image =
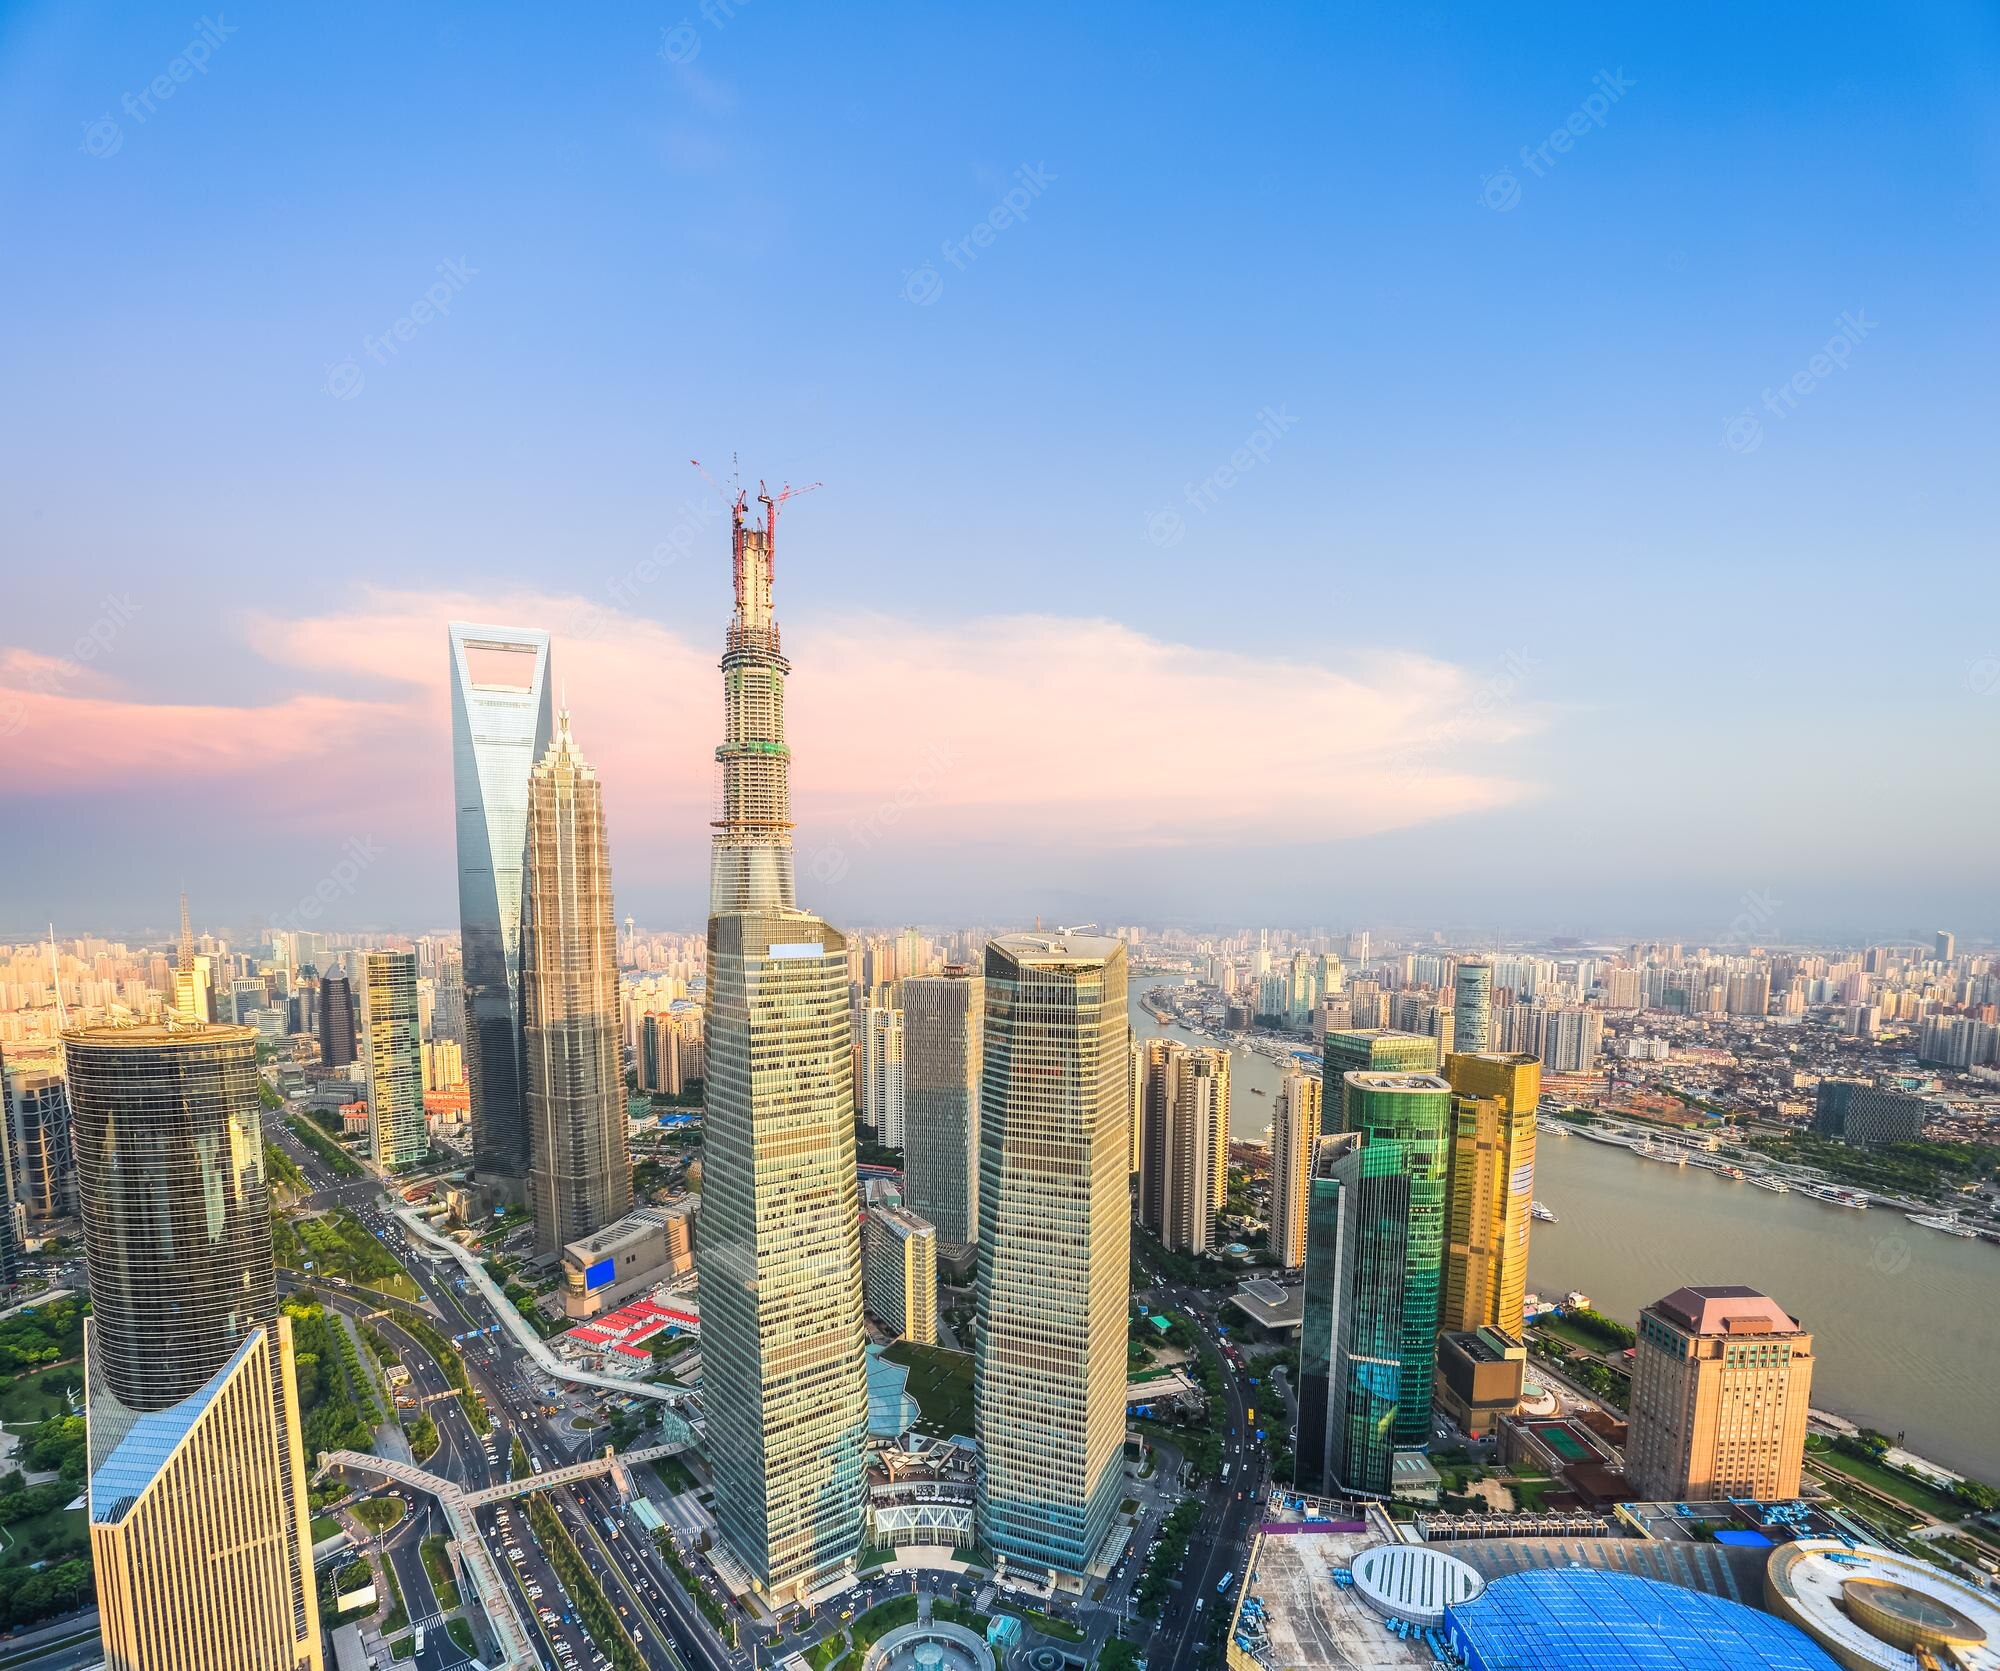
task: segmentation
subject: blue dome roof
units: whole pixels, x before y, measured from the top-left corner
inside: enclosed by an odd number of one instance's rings
[[[1836,1661],[1792,1624],[1729,1600],[1631,1574],[1579,1567],[1530,1570],[1495,1579],[1480,1596],[1448,1609],[1447,1635],[1471,1671],[1765,1671],[1840,1671]]]

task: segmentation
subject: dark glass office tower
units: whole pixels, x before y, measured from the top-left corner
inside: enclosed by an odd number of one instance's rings
[[[319,1005],[318,1028],[322,1063],[329,1068],[344,1068],[356,1061],[356,1043],[355,1005],[352,987],[344,972],[334,971],[321,977],[319,985]]]

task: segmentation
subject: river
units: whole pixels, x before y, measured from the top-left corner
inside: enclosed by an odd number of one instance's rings
[[[1955,1469],[2000,1482],[2000,1433],[1990,1419],[2000,1385],[2000,1246],[1923,1230],[1890,1209],[1853,1210],[1641,1159],[1625,1149],[1544,1133],[1538,1142],[1536,1196],[1558,1215],[1558,1222],[1533,1224],[1528,1285],[1546,1296],[1581,1288],[1599,1311],[1632,1324],[1642,1306],[1685,1283],[1747,1283],[1770,1294],[1815,1334],[1814,1406],[1904,1438],[1910,1449]],[[1231,1137],[1240,1142],[1263,1142],[1280,1067],[1253,1051],[1232,1050]],[[1140,977],[1132,982],[1131,1020],[1139,1037],[1186,1033],[1161,1027],[1137,1002],[1158,980]]]

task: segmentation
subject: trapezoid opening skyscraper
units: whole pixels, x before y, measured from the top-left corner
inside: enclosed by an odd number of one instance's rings
[[[707,1446],[723,1543],[766,1599],[794,1601],[858,1560],[864,1525],[867,1392],[858,1216],[846,937],[796,904],[783,695],[787,670],[772,609],[773,549],[778,507],[789,494],[760,492],[765,526],[749,525],[746,494],[737,494],[732,519],[735,606],[724,653],[725,740],[717,751],[721,799],[714,825],[708,952],[702,1224],[696,1251],[701,1297]]]
[[[453,622],[448,629],[451,664],[454,778],[464,1001],[464,1041],[476,1179],[483,1199],[524,1204],[531,1155],[523,1087],[520,987],[520,937],[531,770],[550,745],[549,635],[544,631]]]

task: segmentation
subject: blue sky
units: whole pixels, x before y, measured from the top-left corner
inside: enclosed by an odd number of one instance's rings
[[[343,909],[358,923],[448,923],[452,894],[437,692],[447,602],[585,599],[617,615],[605,655],[574,656],[579,736],[603,738],[622,902],[661,925],[698,919],[705,815],[677,791],[642,806],[635,779],[705,786],[720,705],[690,672],[647,680],[647,655],[713,654],[727,615],[726,554],[690,455],[827,487],[787,513],[778,588],[796,675],[801,839],[882,792],[851,780],[923,749],[955,702],[1007,700],[966,668],[1003,641],[1074,723],[1024,713],[1031,747],[958,757],[922,810],[858,844],[813,903],[854,920],[1029,916],[1445,923],[1702,936],[1761,890],[1797,934],[2000,931],[1992,841],[2000,703],[1993,317],[2000,18],[1979,4],[1722,7],[817,8],[688,6],[187,9],[18,3],[0,14],[0,384],[0,648],[16,702],[0,934],[59,916],[113,928],[163,922],[181,878],[225,920],[273,913],[360,831],[390,850]],[[388,619],[437,649],[423,688],[386,701]],[[1175,653],[1093,660],[1088,634],[995,632],[1020,619],[1097,624]],[[1124,704],[1147,714],[1093,782],[1091,715]],[[992,778],[1049,814],[992,834]],[[636,583],[633,568],[685,526],[689,556]],[[1385,781],[1370,740],[1423,763]],[[1226,800],[1228,819],[1146,784]]]

